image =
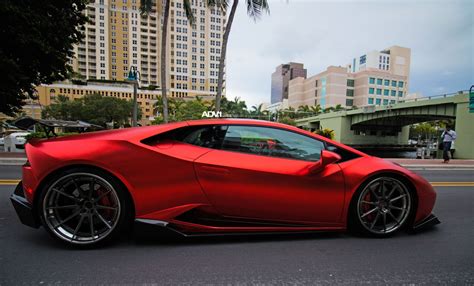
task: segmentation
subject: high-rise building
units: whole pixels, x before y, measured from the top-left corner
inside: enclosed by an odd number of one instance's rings
[[[74,48],[75,56],[71,62],[75,71],[86,79],[110,80],[122,81],[126,79],[131,66],[136,66],[140,74],[142,86],[155,86],[161,90],[161,37],[163,5],[162,1],[154,1],[152,11],[146,16],[141,16],[139,10],[140,0],[96,0],[87,6],[86,14],[92,21],[84,26],[85,40]],[[167,70],[167,89],[171,97],[212,96],[216,94],[219,61],[223,34],[225,26],[226,16],[220,10],[207,7],[199,0],[192,0],[192,11],[195,17],[195,23],[191,26],[182,7],[182,1],[172,0],[169,15]]]
[[[303,64],[290,62],[291,63],[279,65],[276,69],[272,74],[271,83],[271,103],[273,104],[278,103],[283,101],[283,99],[288,99],[288,87],[289,81],[295,78],[299,77],[306,78],[307,72]]]
[[[64,95],[72,99],[95,92],[107,96],[131,99],[133,89],[131,85],[124,82],[127,78],[130,67],[135,66],[140,73],[140,88],[138,92],[138,100],[143,115],[142,124],[148,124],[153,115],[152,105],[156,102],[157,96],[161,94],[161,37],[164,1],[153,1],[152,12],[142,17],[139,10],[140,0],[96,0],[87,5],[85,12],[91,21],[84,26],[85,39],[74,47],[74,56],[70,62],[75,72],[86,81],[87,85],[79,86],[66,82],[38,86],[39,101],[31,101],[24,107],[24,111],[38,117],[42,106],[49,105],[57,95]],[[168,29],[167,50],[167,87],[168,97],[191,98],[197,96],[210,99],[216,97],[218,72],[223,33],[225,29],[226,15],[222,11],[205,6],[202,0],[191,0],[195,23],[190,25],[180,0],[171,0]]]
[[[397,46],[393,46],[381,51],[373,51],[352,60],[352,62],[345,67],[337,66],[331,66],[322,72],[306,79],[302,77],[291,80],[289,84],[289,91],[288,102],[289,106],[296,108],[304,105],[319,105],[323,108],[332,107],[339,105],[344,107],[376,105],[387,105],[394,104],[398,101],[404,99],[408,92],[411,54],[411,49]]]

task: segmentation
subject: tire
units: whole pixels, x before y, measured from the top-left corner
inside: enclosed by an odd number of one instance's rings
[[[355,233],[375,237],[388,237],[404,229],[409,223],[416,208],[416,201],[410,186],[402,180],[393,175],[383,175],[371,179],[362,184],[354,196],[351,202],[348,221],[350,230]]]
[[[89,248],[101,246],[114,240],[125,228],[131,224],[132,204],[127,192],[119,180],[104,171],[83,167],[66,170],[56,175],[45,184],[41,191],[40,198],[37,203],[38,215],[44,228],[57,240],[67,245],[80,248]]]

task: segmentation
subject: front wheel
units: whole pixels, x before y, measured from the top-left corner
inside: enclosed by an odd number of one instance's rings
[[[110,240],[118,234],[123,226],[128,223],[129,205],[123,189],[116,179],[106,173],[84,169],[77,169],[64,172],[58,176],[47,185],[42,193],[38,208],[43,225],[54,237],[70,245],[81,246],[94,246]]]
[[[406,185],[397,178],[387,176],[383,176],[374,179],[365,184],[357,194],[351,206],[350,227],[358,232],[379,237],[386,237],[396,232],[404,227],[408,221],[414,206],[414,201],[413,196]]]

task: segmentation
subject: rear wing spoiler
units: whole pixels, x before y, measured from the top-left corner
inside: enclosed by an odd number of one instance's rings
[[[48,138],[52,136],[58,136],[55,132],[55,128],[71,128],[76,129],[80,132],[85,132],[91,130],[98,130],[103,129],[103,127],[85,122],[81,121],[52,120],[36,119],[29,117],[23,117],[14,121],[12,124],[18,128],[23,130],[27,130],[36,124],[41,125],[45,131],[46,135]]]

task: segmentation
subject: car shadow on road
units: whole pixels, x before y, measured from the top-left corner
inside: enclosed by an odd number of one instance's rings
[[[179,245],[214,244],[243,243],[275,242],[278,241],[324,239],[337,239],[346,236],[346,234],[338,232],[295,233],[282,233],[260,234],[217,235],[193,236],[186,237],[178,233],[166,228],[146,225],[136,224],[133,230],[126,239],[131,243],[142,246],[153,245]]]

